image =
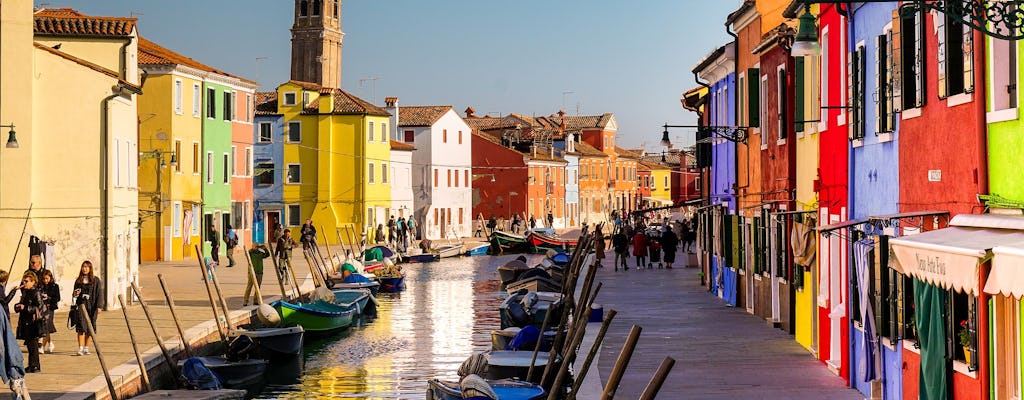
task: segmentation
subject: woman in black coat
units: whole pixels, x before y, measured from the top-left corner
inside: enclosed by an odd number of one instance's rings
[[[38,278],[34,272],[28,271],[23,276],[20,302],[15,305],[15,311],[19,313],[18,324],[15,338],[25,340],[29,361],[25,372],[32,373],[40,371],[39,352],[39,339],[44,336],[46,321],[46,305],[43,292],[38,285]]]
[[[74,284],[72,303],[69,319],[70,326],[75,328],[77,332],[79,348],[77,354],[82,355],[89,354],[89,342],[91,338],[87,334],[87,327],[81,317],[79,309],[84,307],[92,323],[92,328],[95,333],[98,314],[105,305],[105,300],[102,282],[94,275],[92,263],[88,261],[84,261],[81,266],[80,273]]]
[[[51,270],[42,270],[41,277],[40,289],[43,293],[47,306],[45,331],[43,332],[42,349],[44,353],[53,353],[55,347],[50,335],[57,332],[54,322],[54,314],[57,309],[61,298],[59,285],[55,282]]]

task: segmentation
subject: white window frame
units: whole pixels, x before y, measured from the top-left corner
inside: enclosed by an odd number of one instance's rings
[[[290,91],[282,93],[282,104],[285,106],[293,106],[297,105],[298,96],[296,92]],[[291,101],[289,101],[289,97],[291,97]]]
[[[367,183],[370,184],[375,184],[375,177],[376,173],[375,169],[374,164],[371,160],[367,165]]]
[[[302,184],[302,165],[299,163],[288,163],[286,165],[284,177],[284,183],[292,185],[297,184]],[[291,167],[298,167],[298,172],[296,178],[298,178],[294,181],[291,180]]]
[[[301,208],[301,204],[286,204],[285,215],[286,223],[288,227],[296,227],[301,226],[302,221]],[[292,221],[292,209],[297,207],[298,211],[298,218],[294,221]]]
[[[212,104],[206,104],[206,110],[208,111],[206,117],[208,119],[216,119],[216,113],[217,109],[216,104],[216,88],[211,87],[207,87],[205,95],[205,99],[209,100],[210,96],[210,92],[214,92],[212,97],[214,100]],[[212,113],[208,112],[212,109]]]
[[[180,79],[174,79],[174,100],[174,110],[175,114],[179,115],[183,114],[183,81]]]
[[[231,177],[239,177],[238,173],[237,162],[237,146],[233,145],[232,144],[230,154],[230,171]]]
[[[230,109],[232,114],[230,119],[233,121],[239,121],[237,109],[238,109],[237,98],[237,91],[230,91],[230,102],[231,100]]]
[[[202,94],[201,85],[197,83],[193,83],[193,105],[192,116],[197,118],[201,116],[202,108]]]
[[[986,75],[990,87],[987,88],[989,109],[986,115],[986,123],[994,123],[1015,120],[1019,119],[1018,109],[1020,105],[1020,93],[1021,81],[1019,74],[1021,63],[1018,41],[1007,41],[986,36],[986,40],[989,42],[985,54],[988,59]],[[1013,95],[1015,97],[1016,107],[1007,107],[997,106],[997,91],[1000,97],[1000,103],[1007,103],[1009,95],[1005,94],[1005,90],[996,88],[996,84],[1008,82],[1005,76],[1000,76],[995,69],[999,61],[995,59],[997,50],[1004,50],[1001,45],[997,45],[997,41],[1006,42],[1005,46],[1009,47],[1016,54],[1014,67],[1007,70],[1013,74],[1018,74],[1016,82],[1017,89]]]
[[[827,109],[829,98],[829,65],[830,61],[829,52],[829,26],[823,26],[821,36],[821,55],[819,58],[820,80],[821,84],[820,89],[820,102],[819,115],[826,118],[819,118],[818,130],[823,131],[827,129],[827,123],[828,109]]]
[[[245,114],[245,121],[248,122],[252,122],[252,94],[250,93],[246,93]]]
[[[767,96],[767,86],[768,75],[763,73],[760,77],[759,98],[759,111],[760,125],[765,128],[767,124],[767,106],[766,102]],[[767,129],[761,129],[761,136],[760,145],[762,150],[766,150],[768,147]]]
[[[257,132],[257,143],[273,143],[273,126],[271,122],[259,122]],[[268,136],[266,136],[266,140],[264,140],[265,136],[263,134],[263,130],[265,126],[267,129]]]
[[[302,139],[302,125],[301,121],[287,121],[286,143],[301,143]],[[293,126],[298,126],[298,140],[292,140],[292,136]]]
[[[191,233],[190,231],[191,236],[198,236],[200,231],[201,215],[202,215],[200,205],[198,204],[193,204],[192,209],[192,217],[193,219],[191,229]]]
[[[780,113],[777,123],[778,128],[777,137],[777,145],[785,145],[788,138],[788,132],[785,132],[786,126],[791,121],[784,121],[782,117],[784,116]],[[777,88],[777,109],[783,109],[783,103],[787,100],[786,95],[786,88],[788,85],[788,81],[786,86],[780,85]],[[780,83],[780,77],[787,72],[784,64],[777,66],[775,81]],[[782,138],[785,133],[786,137]],[[787,112],[792,111],[787,109]]]
[[[369,120],[368,125],[367,134],[368,140],[366,140],[370,143],[374,142],[375,133],[374,130],[374,122]]]
[[[847,60],[849,56],[847,51],[840,51],[838,54],[840,65],[840,77],[845,81],[848,72],[847,69]],[[844,126],[848,123],[847,112],[845,108],[841,108],[838,116],[837,117],[837,125]],[[840,104],[849,104],[850,99],[848,97],[847,90],[839,90]],[[845,24],[839,24],[840,34],[840,41],[846,42],[845,38],[846,32]]]
[[[182,227],[183,221],[182,212],[183,214],[182,204],[179,200],[172,203],[172,237],[178,238],[182,236]]]

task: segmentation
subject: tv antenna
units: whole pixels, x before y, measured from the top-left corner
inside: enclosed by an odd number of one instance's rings
[[[363,84],[368,81],[372,82],[372,86],[371,90],[372,96],[371,103],[375,103],[375,89],[376,81],[382,78],[377,77],[367,77],[359,79],[360,96],[363,96],[364,92],[363,91]]]

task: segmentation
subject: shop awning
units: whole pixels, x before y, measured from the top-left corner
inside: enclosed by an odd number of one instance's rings
[[[1024,296],[1024,242],[1020,242],[998,246],[992,249],[993,257],[991,270],[984,289],[986,293],[997,295],[997,294],[1018,299]]]
[[[979,283],[978,264],[990,256],[990,249],[1007,244],[1024,242],[1024,231],[1003,229],[991,229],[957,226],[891,239],[889,242],[896,259],[894,266],[899,272],[916,278],[935,286],[964,292],[973,295],[977,295]]]
[[[654,203],[656,203],[664,205],[673,205],[674,203],[670,200],[661,199],[652,197],[642,197],[642,200]]]

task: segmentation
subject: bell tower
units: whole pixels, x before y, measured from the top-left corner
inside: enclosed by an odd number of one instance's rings
[[[343,39],[344,34],[341,30],[341,12],[342,0],[295,0],[294,21],[292,31],[291,79],[301,81],[315,83],[327,88],[341,88],[341,70]]]

